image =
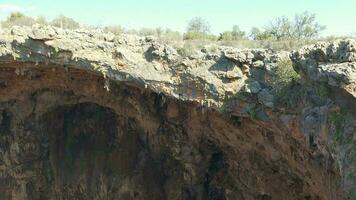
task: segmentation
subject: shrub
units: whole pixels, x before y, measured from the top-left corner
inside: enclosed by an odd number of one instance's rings
[[[254,40],[269,40],[273,39],[273,35],[269,32],[265,31],[261,31],[261,30],[255,27],[253,27],[250,32],[249,37]]]
[[[292,23],[288,18],[283,16],[284,17],[279,17],[273,20],[270,24],[266,29],[265,32],[271,34],[275,39],[279,40],[287,38],[292,38],[293,34],[293,27]]]
[[[200,51],[204,48],[207,48],[207,50],[214,50],[214,46],[212,45],[210,41],[196,40],[186,40],[188,41],[184,41],[184,42],[181,46],[177,48],[178,53],[183,56],[190,56]]]
[[[183,35],[183,39],[186,40],[215,40],[217,39],[215,35],[210,34],[210,26],[208,22],[200,17],[195,17],[189,22],[186,29],[188,31]]]
[[[22,26],[31,26],[36,23],[36,20],[31,17],[27,16],[22,13],[18,12],[14,12],[10,14],[10,15],[6,20],[2,22],[2,26],[5,27],[11,27],[15,25]]]
[[[295,17],[293,25],[294,25],[293,32],[295,38],[310,38],[317,37],[320,33],[322,31],[327,28],[326,27],[326,26],[319,25],[316,21],[315,23],[316,17],[316,15],[308,12],[303,12],[305,13],[297,14],[296,13]]]
[[[322,104],[326,103],[326,101],[330,93],[330,90],[328,86],[327,82],[324,82],[320,83],[317,87],[317,93],[320,99]]]
[[[300,100],[300,96],[301,96],[303,92],[303,88],[301,86],[298,82],[298,81],[300,77],[294,70],[292,65],[292,61],[289,59],[285,59],[278,61],[277,64],[274,69],[274,76],[269,80],[271,85],[272,85],[274,94],[276,95],[276,101],[280,104],[289,107],[289,108],[296,105]]]
[[[158,36],[157,31],[156,33],[156,29],[150,28],[141,28],[138,32],[140,36]]]
[[[264,32],[272,35],[275,39],[279,40],[287,38],[295,38],[299,39],[306,38],[313,38],[318,36],[326,27],[318,24],[316,21],[316,15],[308,12],[305,12],[300,14],[296,14],[294,20],[291,20],[285,16],[277,18],[269,24],[266,28]]]
[[[205,40],[216,41],[217,39],[218,38],[214,35],[209,34],[205,33],[195,32],[188,32],[184,34],[183,37],[184,40]]]
[[[292,62],[290,59],[283,59],[279,61],[278,61],[276,66],[274,70],[275,73],[275,77],[272,78],[272,84],[277,92],[281,90],[283,88],[287,86],[291,83],[296,81],[299,80],[300,77],[298,73],[294,70]]]
[[[234,26],[233,27],[232,31],[226,31],[220,34],[219,40],[227,41],[231,41],[244,39],[246,34],[245,32],[240,30],[240,28],[236,25]]]
[[[187,42],[185,43],[184,43],[182,47],[178,48],[177,51],[181,56],[188,56],[192,55],[198,51],[198,45],[192,44],[194,43]]]
[[[328,116],[328,120],[334,128],[335,131],[334,134],[333,140],[336,142],[341,142],[342,138],[342,132],[344,121],[345,121],[343,113],[335,111],[335,112],[330,113]]]
[[[183,42],[183,38],[182,34],[177,31],[173,31],[169,29],[167,29],[160,33],[158,37],[158,41],[162,43],[171,45],[175,46],[178,44],[176,43],[181,43]]]
[[[118,35],[124,32],[124,28],[118,25],[114,26],[108,26],[104,27],[104,31],[108,32],[112,32],[114,34]]]
[[[80,26],[80,24],[73,19],[65,16],[64,15],[60,15],[51,22],[51,25],[61,28],[66,29],[78,29]]]
[[[36,18],[36,23],[43,25],[47,25],[48,24],[47,20],[44,16],[40,16]]]

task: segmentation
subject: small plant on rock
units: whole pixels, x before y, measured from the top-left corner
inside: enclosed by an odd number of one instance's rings
[[[274,76],[272,77],[271,84],[273,86],[275,95],[277,96],[277,100],[285,105],[290,106],[291,106],[291,104],[295,103],[295,99],[297,99],[299,95],[297,93],[301,92],[299,87],[297,87],[298,83],[298,81],[300,78],[299,74],[293,69],[292,61],[289,59],[283,59],[279,61],[278,60],[277,64],[274,69]]]
[[[342,135],[342,131],[344,122],[345,121],[344,116],[342,112],[333,112],[329,114],[328,119],[328,120],[335,130],[333,139],[335,142],[339,142],[343,139]]]
[[[277,91],[278,91],[287,86],[293,82],[297,81],[300,77],[298,73],[293,69],[292,61],[289,59],[285,59],[278,61],[274,71],[275,72],[275,76],[272,81],[272,84]]]

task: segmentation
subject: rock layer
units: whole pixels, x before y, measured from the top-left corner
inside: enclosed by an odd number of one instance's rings
[[[217,53],[204,49],[188,57],[180,56],[174,48],[156,42],[154,38],[125,35],[118,36],[98,30],[94,31],[82,30],[71,31],[48,27],[15,27],[9,30],[1,30],[0,47],[0,199],[339,199],[351,197],[356,182],[351,178],[354,172],[355,135],[355,78],[354,41],[343,41],[333,44],[319,44],[313,47],[307,47],[297,52],[275,52],[263,49],[241,50],[229,47],[220,47]],[[275,68],[280,60],[289,59],[291,55],[295,68],[302,76],[301,81],[285,89],[288,104],[281,104],[270,80],[275,77]],[[332,140],[335,135],[343,139]]]

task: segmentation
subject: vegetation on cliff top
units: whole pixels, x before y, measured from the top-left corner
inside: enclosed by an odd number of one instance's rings
[[[218,35],[211,34],[211,26],[207,21],[200,17],[195,17],[188,22],[185,33],[182,33],[168,29],[164,29],[160,27],[154,28],[142,28],[138,30],[128,30],[118,25],[102,27],[105,30],[117,34],[127,33],[145,36],[149,35],[154,36],[162,43],[166,43],[179,49],[183,52],[187,53],[195,51],[207,45],[217,45],[232,46],[240,48],[268,48],[276,50],[291,50],[299,48],[304,45],[314,43],[318,40],[333,40],[333,37],[324,38],[320,38],[320,34],[326,27],[319,24],[316,20],[316,15],[308,12],[296,14],[293,20],[283,16],[273,20],[263,28],[254,27],[248,32],[241,30],[238,25],[233,25],[231,30],[224,31]],[[41,16],[37,17],[31,17],[19,12],[14,12],[1,22],[1,27],[10,27],[15,25],[26,26],[31,26],[36,23],[44,25],[51,25],[62,28],[69,29],[76,29],[81,27],[88,28],[98,28],[80,24],[71,18],[61,15],[50,21]]]

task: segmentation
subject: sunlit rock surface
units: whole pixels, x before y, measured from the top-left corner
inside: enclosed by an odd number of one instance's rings
[[[322,43],[307,47],[295,52],[278,52],[262,49],[243,50],[230,47],[221,47],[215,52],[204,49],[187,57],[182,56],[172,47],[156,42],[154,38],[128,35],[115,35],[98,30],[64,30],[51,27],[35,26],[31,28],[22,27],[0,30],[0,199],[264,199],[351,199],[355,197],[356,125],[355,41],[350,40]],[[276,91],[276,69],[281,61],[290,59],[301,78]]]

